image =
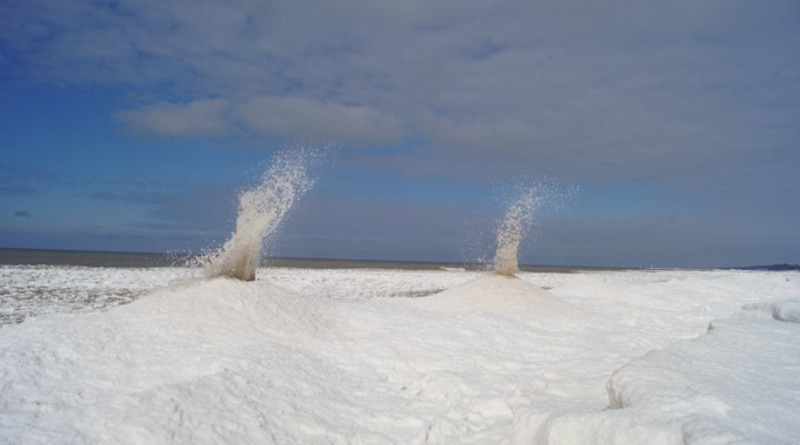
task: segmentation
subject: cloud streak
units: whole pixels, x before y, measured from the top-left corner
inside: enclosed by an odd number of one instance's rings
[[[173,137],[189,137],[222,136],[228,134],[230,130],[226,115],[230,107],[229,101],[225,99],[209,99],[205,100],[197,100],[184,104],[161,103],[136,109],[117,112],[114,117],[135,131],[162,136]]]
[[[187,103],[162,103],[118,112],[113,116],[134,132],[169,137],[188,137],[225,136],[236,130],[285,140],[322,143],[345,142],[350,145],[385,144],[397,143],[403,141],[403,128],[398,119],[364,106],[354,106],[295,97],[256,97],[235,104],[224,98],[191,101]]]
[[[262,97],[249,100],[237,108],[237,116],[253,131],[266,135],[277,135],[290,140],[340,141],[355,145],[396,143],[402,141],[403,133],[400,122],[395,118],[364,106],[352,106],[293,97],[285,98],[274,98]]]

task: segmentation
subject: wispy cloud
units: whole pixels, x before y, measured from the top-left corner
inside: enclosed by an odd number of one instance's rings
[[[343,142],[356,145],[396,143],[402,141],[403,133],[400,120],[365,106],[352,106],[336,103],[292,97],[284,98],[271,98],[263,97],[249,100],[237,109],[237,115],[249,128],[261,134],[278,136],[291,140],[300,140],[307,139],[321,141]]]
[[[226,115],[230,107],[229,100],[221,99],[196,100],[185,104],[160,103],[136,109],[117,112],[114,117],[135,131],[162,136],[179,137],[222,136],[228,134],[230,130]]]
[[[235,130],[288,139],[328,139],[355,145],[424,141],[429,152],[449,153],[473,162],[498,154],[531,164],[539,171],[593,176],[668,178],[694,164],[700,167],[691,174],[724,179],[711,164],[724,157],[738,169],[733,175],[746,175],[750,158],[785,154],[797,139],[793,116],[800,114],[800,49],[792,43],[800,27],[796,2],[780,1],[765,5],[739,1],[729,3],[680,1],[646,7],[621,0],[599,7],[591,2],[495,2],[490,6],[472,1],[443,4],[415,1],[402,3],[321,2],[281,5],[240,0],[224,6],[212,1],[144,1],[107,6],[88,1],[62,2],[34,0],[14,4],[0,35],[26,64],[42,76],[60,81],[122,84],[154,89],[168,83],[174,99],[116,113],[116,119],[134,129],[169,137],[226,135]],[[789,175],[777,165],[777,174]]]
[[[236,102],[223,98],[193,101],[186,103],[163,103],[117,112],[114,117],[135,132],[170,137],[192,137],[223,136],[231,133],[244,131],[260,135],[292,141],[325,142],[342,142],[353,145],[397,143],[403,140],[403,131],[399,119],[368,107],[294,97],[255,97]]]
[[[0,185],[0,194],[7,195],[34,195],[38,193],[37,189],[32,186],[28,185]]]
[[[57,174],[51,171],[31,168],[18,168],[5,165],[0,165],[0,195],[21,196],[27,196],[39,194],[42,185],[51,185],[57,181]]]

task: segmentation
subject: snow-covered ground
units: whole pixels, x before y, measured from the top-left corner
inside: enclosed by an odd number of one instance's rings
[[[76,313],[99,310],[130,302],[158,286],[163,286],[180,279],[197,276],[199,272],[184,268],[104,268],[69,266],[52,266],[2,265],[0,269],[0,326],[11,323],[15,323],[50,313]]]
[[[795,272],[675,271],[636,271],[547,274],[521,273],[518,279],[457,270],[425,271],[261,269],[256,282],[198,278],[200,271],[188,269],[108,269],[7,266],[0,268],[0,309],[6,324],[0,328],[0,443],[472,444],[784,444],[797,443],[800,432],[800,276]]]

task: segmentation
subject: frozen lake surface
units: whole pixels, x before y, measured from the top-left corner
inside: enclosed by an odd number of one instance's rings
[[[260,269],[256,282],[200,278],[201,271],[187,268],[110,268],[27,266],[0,266],[0,389],[0,443],[103,443],[504,444],[729,444],[790,444],[800,435],[800,274],[793,272],[697,271],[635,271],[559,273],[520,273],[517,279],[464,270]]]

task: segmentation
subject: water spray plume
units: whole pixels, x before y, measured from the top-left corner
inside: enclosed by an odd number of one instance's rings
[[[206,256],[204,273],[206,277],[223,276],[248,281],[255,281],[255,273],[260,264],[262,248],[265,242],[275,234],[284,218],[295,202],[311,188],[314,182],[308,175],[309,164],[314,160],[315,154],[302,149],[283,151],[277,154],[258,185],[241,193],[239,197],[239,210],[234,233],[221,249]]]
[[[497,247],[495,259],[495,272],[500,275],[512,277],[519,271],[518,260],[518,249],[523,236],[530,226],[533,219],[533,213],[537,203],[537,199],[533,189],[528,189],[520,198],[511,205],[497,231]]]

